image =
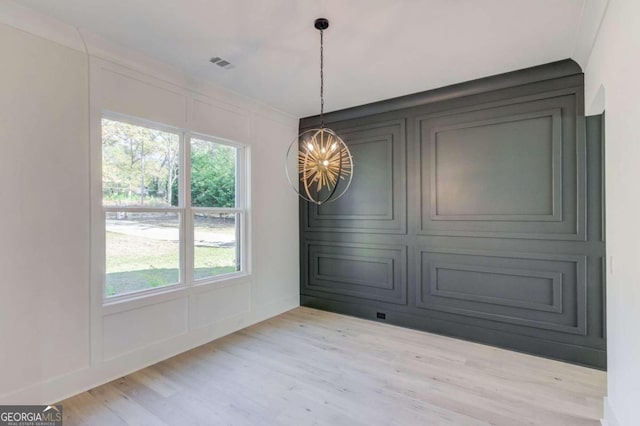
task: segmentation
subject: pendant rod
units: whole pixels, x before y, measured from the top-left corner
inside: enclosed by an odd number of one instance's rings
[[[321,123],[320,128],[324,128],[324,82],[323,68],[324,64],[323,57],[323,31],[324,30],[320,29],[320,99],[321,103],[320,108],[320,115]]]
[[[329,27],[329,23],[328,19],[324,18],[319,18],[315,20],[314,25],[315,28],[320,31],[320,119],[321,123],[320,128],[324,128],[324,75],[323,71],[324,65],[324,42],[323,31]]]

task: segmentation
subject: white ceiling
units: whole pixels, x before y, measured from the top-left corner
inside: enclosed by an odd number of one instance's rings
[[[23,0],[19,3],[163,61],[194,77],[210,81],[261,101],[297,117],[317,114],[319,110],[319,33],[313,27],[314,18],[328,17],[332,25],[325,33],[325,109],[329,111],[426,90],[473,79],[572,57],[586,38],[584,34],[583,10],[590,0],[238,0]],[[214,56],[225,58],[236,66],[227,71],[208,62]]]

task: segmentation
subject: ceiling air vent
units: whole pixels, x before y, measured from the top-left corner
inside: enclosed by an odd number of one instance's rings
[[[215,64],[220,67],[226,69],[230,69],[234,67],[230,62],[222,58],[218,57],[214,57],[210,59],[211,63]]]

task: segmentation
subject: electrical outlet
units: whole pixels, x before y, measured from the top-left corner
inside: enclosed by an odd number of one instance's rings
[[[386,319],[386,314],[381,312],[377,312],[376,317],[379,319],[384,319],[382,320]]]
[[[609,271],[612,276],[614,274],[613,257],[614,256],[609,256]]]

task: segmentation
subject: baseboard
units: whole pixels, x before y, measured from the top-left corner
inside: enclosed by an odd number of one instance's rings
[[[614,413],[613,408],[608,397],[604,397],[603,405],[604,407],[604,413],[603,417],[601,421],[602,426],[621,426],[616,417]]]
[[[211,325],[140,349],[90,367],[32,385],[11,393],[0,396],[0,405],[39,404],[49,404],[60,401],[149,366],[242,329],[275,316],[299,306],[299,298],[293,297],[275,301],[260,307],[258,310],[239,314]]]
[[[594,368],[606,370],[606,351],[601,349],[580,346],[513,333],[509,331],[477,326],[468,322],[464,323],[445,319],[441,316],[432,316],[417,315],[400,311],[393,311],[389,304],[385,307],[373,305],[334,300],[327,298],[305,295],[301,295],[301,306],[305,306],[404,327],[471,341],[502,348]],[[377,319],[377,311],[385,311],[387,317],[383,320]]]

